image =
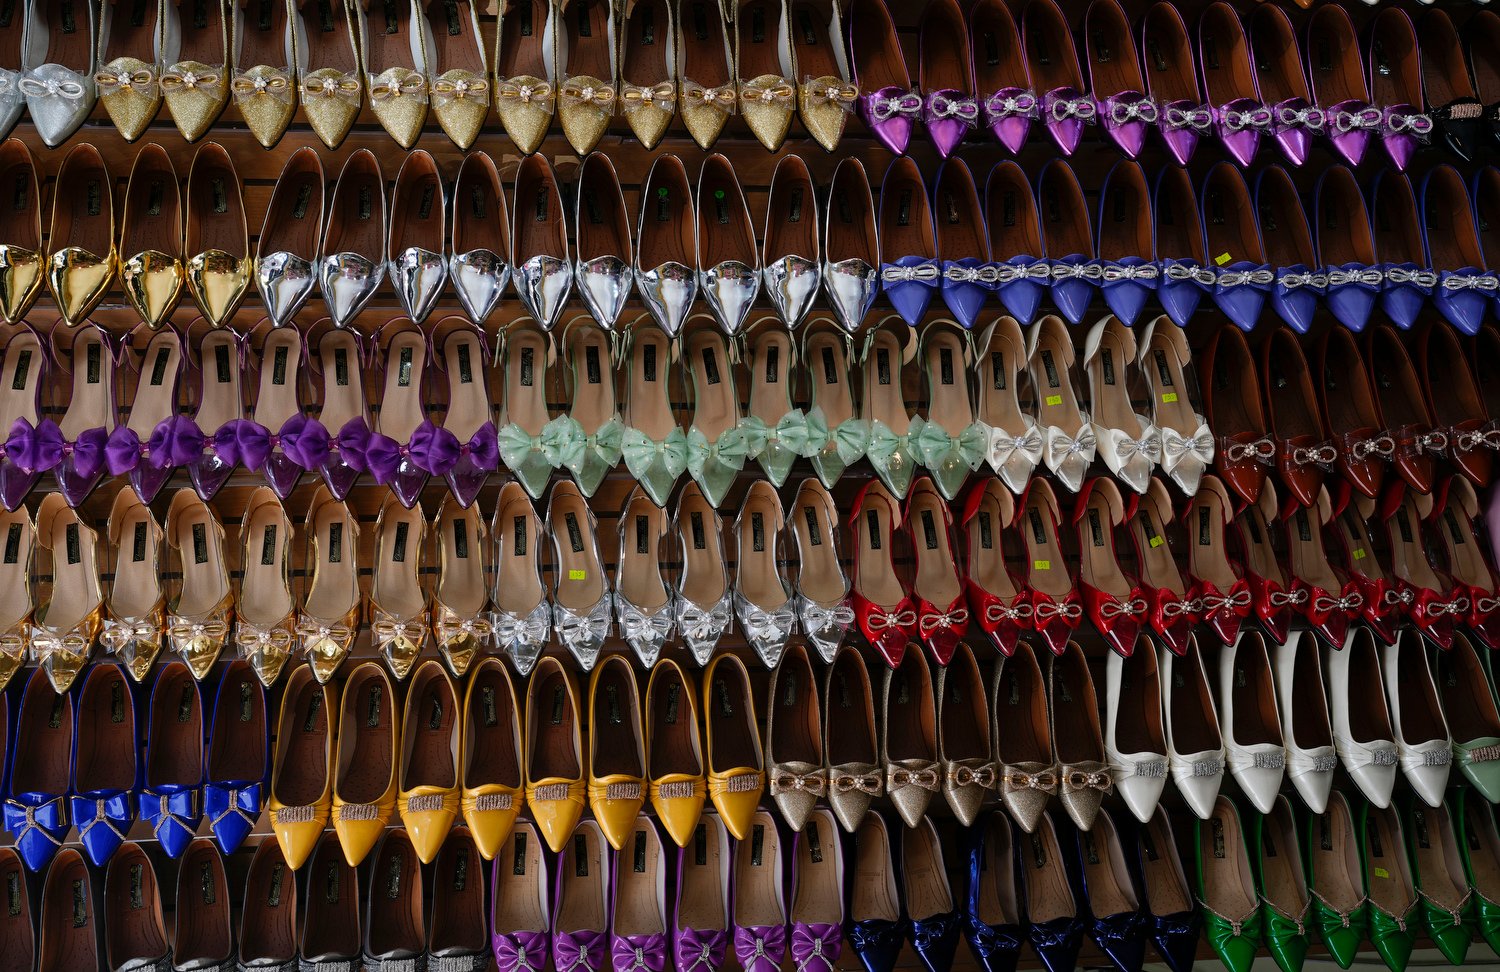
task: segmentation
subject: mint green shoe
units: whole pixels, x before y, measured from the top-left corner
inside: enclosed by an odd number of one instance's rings
[[[726,339],[711,315],[697,314],[688,319],[679,338],[679,347],[690,382],[694,406],[693,419],[687,435],[687,470],[712,505],[718,508],[750,455],[749,438],[742,427],[744,419],[740,411],[740,399],[736,390],[733,359]]]
[[[792,336],[776,317],[767,316],[750,325],[743,334],[742,345],[750,377],[748,414],[739,424],[747,438],[748,456],[759,463],[770,481],[778,487],[784,484],[796,460],[807,455],[810,438],[807,416],[793,405],[791,388],[796,354]]]
[[[687,469],[688,453],[687,433],[676,427],[661,441],[653,440],[643,432],[632,428],[623,430],[621,443],[623,460],[632,475],[658,505],[664,505],[668,500],[677,482]]]
[[[670,379],[676,359],[675,344],[649,316],[641,315],[624,331],[616,356],[616,368],[625,372],[621,420],[621,453],[628,470],[657,505],[666,505],[677,482],[687,468],[687,436],[673,413],[669,392]]]
[[[910,443],[911,414],[907,409],[904,394],[903,373],[915,350],[914,331],[895,315],[885,319],[869,331],[859,356],[862,378],[862,417],[868,421],[870,434],[866,450],[866,456],[885,487],[899,499],[905,499],[919,463]]]
[[[555,468],[568,468],[583,495],[591,498],[605,478],[621,461],[624,426],[619,417],[615,391],[615,362],[612,355],[609,334],[590,318],[580,316],[565,324],[558,343],[568,367],[564,374],[567,380],[566,397],[570,404],[568,413],[554,418],[543,431],[543,444],[548,458]]]
[[[989,436],[988,428],[977,421],[970,392],[969,378],[973,361],[973,348],[970,334],[951,321],[936,321],[926,327],[919,342],[918,355],[921,360],[928,404],[926,418],[918,417],[911,420],[908,442],[918,460],[927,468],[943,497],[951,501],[958,495],[968,477],[985,459]]]
[[[1345,970],[1350,967],[1369,929],[1369,909],[1363,880],[1357,832],[1349,803],[1342,792],[1333,790],[1325,814],[1309,816],[1305,846],[1308,888],[1313,901],[1313,918],[1323,942],[1336,962]]]
[[[1249,972],[1262,941],[1264,919],[1258,903],[1238,810],[1228,797],[1221,795],[1215,799],[1213,811],[1208,819],[1195,821],[1197,896],[1203,915],[1205,936],[1229,972]]]
[[[1434,666],[1434,678],[1439,692],[1441,707],[1448,719],[1452,745],[1453,762],[1475,788],[1492,804],[1500,800],[1500,709],[1496,699],[1488,649],[1477,648],[1473,640],[1460,632],[1455,634],[1451,650],[1437,653]]]
[[[1496,954],[1500,956],[1500,830],[1496,826],[1493,807],[1475,789],[1463,788],[1454,799],[1456,803],[1456,826],[1461,838],[1458,843],[1466,877],[1472,890],[1473,915],[1478,932]]]
[[[550,420],[546,393],[551,355],[551,339],[531,318],[521,318],[501,330],[497,337],[502,372],[498,448],[501,463],[508,468],[533,499],[539,498],[545,490],[555,466],[547,456],[542,439],[544,430]]]
[[[1362,809],[1360,830],[1365,888],[1369,903],[1369,933],[1371,941],[1392,972],[1405,972],[1422,919],[1419,900],[1412,880],[1401,819],[1394,807],[1378,808],[1367,803]]]
[[[1301,972],[1309,948],[1308,924],[1312,911],[1312,902],[1306,884],[1304,863],[1292,805],[1283,794],[1274,800],[1271,813],[1256,817],[1250,828],[1250,853],[1254,863],[1264,929],[1263,936],[1268,952],[1282,972]]]
[[[553,419],[544,429],[541,438],[543,453],[554,468],[567,468],[572,474],[582,493],[587,497],[591,497],[608,474],[621,461],[624,426],[617,418],[611,417],[592,434],[586,434],[583,427],[572,415],[563,415]]]
[[[818,477],[825,487],[832,488],[847,468],[863,458],[870,439],[870,426],[857,413],[850,382],[851,339],[835,322],[825,316],[816,316],[803,327],[803,360],[809,380],[810,406],[807,414],[808,438],[807,454]]]
[[[1414,803],[1409,814],[1408,848],[1411,871],[1421,906],[1422,917],[1430,939],[1453,965],[1462,965],[1473,938],[1474,912],[1471,890],[1458,849],[1455,828],[1446,805],[1433,808]]]

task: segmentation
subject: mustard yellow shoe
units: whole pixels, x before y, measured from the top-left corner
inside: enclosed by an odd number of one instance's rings
[[[605,657],[593,671],[589,688],[589,755],[588,800],[591,812],[611,846],[617,851],[622,849],[626,839],[636,828],[636,820],[644,803],[646,790],[644,745],[642,741],[638,684],[628,655],[616,654]]]
[[[705,719],[705,742],[708,756],[707,791],[728,830],[737,840],[746,838],[766,784],[765,762],[759,735],[758,712],[748,672],[738,655],[720,654],[715,657],[706,670],[703,691]]]
[[[489,657],[479,661],[470,674],[464,705],[463,751],[460,762],[461,813],[482,856],[490,861],[509,837],[525,800],[521,771],[521,755],[524,750],[520,725],[520,713],[511,676],[501,659]]]
[[[458,773],[461,749],[460,716],[455,685],[440,662],[430,660],[422,663],[413,674],[402,720],[398,805],[401,819],[420,860],[426,865],[435,859],[457,815],[460,803]]]
[[[278,724],[268,807],[272,829],[290,866],[296,871],[309,859],[329,819],[332,800],[332,758],[336,724],[333,688],[316,683],[308,666],[299,666],[291,673],[284,690]]]
[[[393,685],[381,664],[366,661],[355,668],[344,685],[337,724],[343,728],[338,737],[332,797],[331,821],[348,865],[358,867],[377,842],[395,811],[397,786],[396,769],[397,746],[402,739]]]
[[[585,805],[585,786],[576,688],[570,675],[555,657],[542,657],[532,673],[527,691],[525,731],[525,796],[531,815],[547,844],[555,852],[560,852],[578,824]]]
[[[645,703],[645,730],[648,765],[650,801],[660,822],[678,846],[685,847],[695,830],[704,805],[707,788],[696,707],[696,691],[690,676],[673,660],[663,659],[653,667],[648,684]]]

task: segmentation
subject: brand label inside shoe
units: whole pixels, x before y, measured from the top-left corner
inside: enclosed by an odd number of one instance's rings
[[[1047,383],[1050,388],[1060,388],[1060,378],[1053,357],[1052,351],[1044,348],[1041,352],[1041,356]]]
[[[1223,193],[1217,189],[1210,189],[1207,193],[1207,207],[1210,224],[1220,226],[1225,225],[1226,221]]]
[[[646,873],[647,834],[643,829],[634,833],[633,850],[633,872],[638,873]]]
[[[1212,845],[1212,853],[1215,859],[1224,859],[1226,852],[1223,821],[1215,816],[1210,822]]]
[[[263,532],[261,558],[260,563],[264,566],[274,565],[276,561],[276,548],[277,528],[275,524],[266,526]]]
[[[53,700],[48,719],[48,729],[58,729],[62,726],[64,710],[64,706],[69,697],[63,694],[55,694]]]
[[[898,197],[897,220],[897,226],[908,226],[910,223],[910,213],[912,201],[912,190],[903,188]]]
[[[554,692],[551,709],[550,724],[554,726],[560,726],[563,720],[565,700],[565,690],[560,685]]]
[[[940,382],[946,386],[952,386],[954,382],[953,354],[951,348],[939,348],[939,360]]]
[[[706,543],[704,531],[704,524],[701,512],[695,511],[690,514],[690,522],[692,538],[694,549],[701,550],[706,549]]]
[[[669,222],[672,218],[672,209],[669,186],[659,186],[656,190],[656,222]]]
[[[1454,545],[1461,545],[1465,544],[1464,532],[1452,510],[1444,510],[1444,521],[1448,527],[1451,539]]]
[[[816,508],[810,505],[803,508],[803,512],[807,527],[810,546],[822,546],[822,541],[820,524]]]
[[[341,897],[341,870],[339,862],[330,862],[326,868],[324,882],[324,901],[329,904],[337,904]]]
[[[1085,859],[1088,866],[1097,866],[1101,863],[1093,835],[1090,831],[1079,831],[1079,835],[1082,840]]]
[[[782,675],[781,682],[782,691],[781,705],[785,708],[793,707],[797,704],[798,692],[798,680],[795,672],[788,670]]]
[[[779,356],[780,348],[773,345],[767,349],[765,375],[764,380],[766,384],[777,384],[779,380]]]
[[[220,343],[214,350],[216,377],[217,383],[226,384],[232,380],[231,374],[228,345]]]
[[[642,348],[643,372],[643,381],[654,384],[657,380],[657,346],[654,342],[645,344]]]
[[[577,33],[579,37],[583,38],[592,37],[592,24],[590,18],[590,5],[586,3],[580,3],[577,7]]]
[[[446,28],[449,36],[462,36],[462,26],[456,0],[446,0],[444,5],[445,11]]]
[[[666,725],[675,725],[677,721],[679,698],[682,685],[678,682],[673,682],[668,686],[663,720]]]
[[[385,885],[385,894],[388,900],[395,900],[400,896],[404,865],[404,854],[398,849],[392,851],[388,861]]]
[[[866,512],[866,520],[869,539],[869,545],[872,550],[880,550],[882,545],[881,526],[878,511],[871,509]]]
[[[834,196],[833,201],[834,202],[841,221],[846,224],[852,224],[853,218],[846,192],[839,192]]]
[[[453,522],[453,532],[454,554],[457,559],[467,559],[468,555],[467,522],[460,518],[456,518]]]
[[[1028,510],[1028,517],[1033,535],[1033,542],[1038,545],[1042,545],[1047,543],[1047,539],[1043,522],[1039,510],[1034,507]]]
[[[330,564],[341,563],[342,545],[342,523],[335,522],[329,525],[328,542],[328,560]]]
[[[762,513],[756,512],[751,515],[752,540],[752,544],[754,552],[764,552],[765,548],[764,523]]]
[[[910,703],[910,696],[907,676],[903,672],[894,676],[896,692],[896,697],[895,702],[899,705],[905,705]]]
[[[223,179],[215,178],[210,181],[211,199],[211,206],[213,214],[220,215],[227,213],[228,207],[227,191]]]
[[[213,870],[212,862],[206,859],[199,864],[199,884],[202,903],[206,905],[212,905],[216,903],[217,897],[217,884]]]
[[[398,387],[407,387],[411,385],[413,369],[413,348],[408,344],[400,349],[398,371]]]
[[[649,517],[645,515],[636,515],[635,520],[636,553],[642,555],[650,554],[649,526]]]
[[[752,827],[751,852],[751,865],[757,867],[762,865],[763,861],[764,839],[764,825],[757,824]]]
[[[1006,391],[1008,380],[1004,364],[1004,352],[990,352],[990,367],[993,383],[993,389],[997,391]]]
[[[550,193],[545,185],[537,190],[534,206],[534,222],[547,222],[550,217]]]
[[[153,181],[149,189],[145,215],[154,217],[160,216],[165,190],[164,184],[160,181]]]
[[[646,7],[638,12],[641,29],[640,42],[643,46],[654,46],[655,34],[654,9],[650,7]]]
[[[453,867],[452,890],[461,892],[466,889],[468,872],[470,863],[468,848],[460,845],[456,852]]]
[[[379,684],[372,683],[367,694],[365,724],[367,728],[377,728],[380,724],[380,720],[383,691]]]
[[[32,353],[30,349],[22,349],[17,356],[16,365],[12,379],[12,390],[19,391],[24,391],[29,383],[29,376]]]
[[[719,384],[721,379],[714,348],[703,348],[702,355],[706,383],[711,386]]]
[[[529,37],[533,35],[533,26],[532,5],[528,3],[518,5],[516,12],[520,28],[520,35],[523,37]]]
[[[734,715],[735,710],[726,681],[722,678],[717,678],[714,682],[715,693],[718,703],[720,717],[726,719]]]
[[[191,720],[193,713],[196,696],[196,690],[194,684],[190,682],[184,686],[178,703],[177,718],[179,724],[186,724]]]
[[[1312,539],[1310,522],[1305,509],[1298,509],[1296,515],[1296,524],[1300,542],[1310,542]]]
[[[144,905],[143,887],[144,881],[144,865],[138,864],[132,864],[129,870],[129,907],[133,910],[140,910]]]
[[[1198,544],[1201,546],[1210,546],[1212,542],[1210,510],[1206,505],[1199,508],[1198,527]]]
[[[267,899],[267,905],[272,908],[280,907],[282,896],[282,889],[285,872],[285,864],[281,863],[273,864]]]
[[[1370,856],[1377,858],[1382,858],[1384,857],[1382,840],[1379,825],[1368,827],[1368,848]]]
[[[426,220],[430,218],[432,206],[437,185],[429,183],[423,187],[422,193],[419,203],[417,218],[420,220]]]
[[[572,552],[579,553],[583,552],[584,548],[581,532],[576,514],[568,511],[565,515],[565,524]]]
[[[318,716],[321,710],[323,702],[323,694],[320,690],[309,695],[307,709],[302,728],[303,733],[312,733],[318,729]]]
[[[605,687],[607,721],[612,725],[622,725],[622,719],[618,696],[618,687],[612,683]]]
[[[481,706],[485,728],[491,728],[498,725],[498,716],[495,689],[491,686],[484,686],[481,690]]]
[[[1142,510],[1140,516],[1143,532],[1148,542],[1148,548],[1156,548],[1162,546],[1165,542],[1164,538],[1159,534],[1148,511]]]
[[[1030,850],[1034,869],[1039,870],[1045,868],[1048,862],[1048,855],[1046,845],[1042,838],[1041,834],[1035,833],[1029,835]]]
[[[473,186],[469,194],[471,216],[476,220],[486,220],[488,215],[488,200],[483,186]]]
[[[72,899],[73,903],[72,918],[72,924],[74,928],[81,928],[87,926],[89,921],[87,896],[88,884],[87,879],[80,879],[72,881]]]
[[[1092,545],[1101,548],[1105,546],[1105,539],[1099,512],[1096,508],[1089,508],[1088,515]]]
[[[513,833],[514,850],[512,861],[512,876],[526,876],[527,853],[528,833],[517,831]]]
[[[239,721],[243,723],[251,723],[254,713],[254,700],[252,683],[248,680],[242,680],[239,685]]]
[[[153,386],[161,386],[165,376],[166,367],[171,355],[171,349],[162,347],[155,358],[149,383]]]
[[[76,523],[71,523],[66,526],[65,536],[67,565],[75,565],[80,563],[81,557],[78,532],[80,526]]]
[[[90,343],[87,349],[86,358],[86,378],[87,384],[98,384],[101,379],[100,369],[101,361],[101,345],[97,343]]]
[[[882,386],[889,386],[892,381],[889,353],[888,348],[877,348],[876,354],[877,383]]]
[[[1418,844],[1421,849],[1430,849],[1430,839],[1423,809],[1413,807],[1412,814],[1414,829]]]
[[[938,536],[932,511],[924,509],[921,514],[923,528],[925,548],[929,550],[937,550],[939,545]]]
[[[574,868],[576,877],[587,877],[589,873],[588,864],[588,844],[585,836],[581,832],[574,835],[573,846]]]
[[[286,384],[286,372],[288,357],[288,349],[284,344],[276,348],[273,355],[272,378],[272,384],[281,386]]]
[[[981,549],[993,549],[993,527],[991,514],[987,511],[980,511],[978,515],[978,526],[980,538]]]
[[[1268,205],[1261,205],[1258,209],[1259,218],[1262,231],[1266,233],[1272,233],[1279,229],[1276,211]]]
[[[22,537],[22,525],[13,523],[8,529],[4,553],[4,564],[11,565],[18,563],[20,542]]]
[[[431,706],[428,724],[428,730],[435,731],[442,729],[443,715],[443,707],[442,700],[437,694],[433,694],[430,698]]]
[[[192,540],[194,563],[199,565],[207,563],[206,536],[206,525],[201,523],[193,523],[192,528]]]
[[[522,557],[526,556],[528,543],[527,532],[528,518],[524,516],[513,517],[513,556]]]
[[[401,522],[396,525],[391,561],[397,563],[401,563],[405,561],[406,550],[409,530],[409,523]]]
[[[696,39],[700,41],[706,41],[708,37],[707,4],[698,3],[693,5],[693,20]]]
[[[713,194],[717,222],[721,225],[728,225],[730,222],[730,215],[728,207],[727,193],[722,189],[716,189]]]
[[[110,715],[112,724],[118,725],[124,723],[125,718],[124,695],[124,685],[117,680],[110,685]]]
[[[1333,844],[1331,830],[1331,814],[1325,814],[1317,817],[1319,823],[1320,835],[1320,848],[1324,851],[1333,851]]]

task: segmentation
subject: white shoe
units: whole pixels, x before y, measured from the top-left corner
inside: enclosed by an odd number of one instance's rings
[[[1130,395],[1130,379],[1137,351],[1134,332],[1111,314],[1096,323],[1087,334],[1083,364],[1089,387],[1090,409],[1097,453],[1118,480],[1138,493],[1145,493],[1162,453],[1160,434],[1149,420],[1135,412]]]
[[[1058,316],[1048,314],[1031,327],[1027,342],[1027,356],[1032,384],[1038,401],[1037,426],[1042,438],[1042,456],[1048,468],[1068,490],[1077,493],[1096,455],[1096,440],[1090,417],[1079,405],[1072,374],[1076,351],[1068,328]]]
[[[1500,802],[1500,709],[1497,705],[1487,659],[1465,634],[1457,633],[1451,650],[1437,654],[1435,678],[1445,717],[1448,721],[1453,745],[1453,758],[1473,786],[1490,802]]]
[[[1225,755],[1218,717],[1194,638],[1185,656],[1178,658],[1164,648],[1158,650],[1158,668],[1162,687],[1165,737],[1169,771],[1184,800],[1199,818],[1209,820],[1223,779]]]
[[[989,430],[985,460],[1011,491],[1019,495],[1023,493],[1043,455],[1043,438],[1034,418],[1020,407],[1019,378],[1027,372],[1027,354],[1021,327],[1012,317],[1002,316],[981,333],[975,367],[978,375],[978,418]]]
[[[1293,633],[1287,644],[1272,648],[1276,690],[1287,757],[1287,772],[1307,808],[1316,815],[1325,812],[1338,761],[1333,736],[1316,637],[1308,630]]]
[[[1218,699],[1229,769],[1245,794],[1262,814],[1270,813],[1285,774],[1286,755],[1268,654],[1263,636],[1258,632],[1241,633],[1234,645],[1226,648],[1220,654]]]
[[[93,0],[66,4],[60,11],[52,0],[26,0],[23,34],[21,74],[17,86],[27,105],[31,119],[44,143],[50,147],[57,147],[67,140],[91,113],[97,99],[97,3]],[[78,34],[83,34],[87,55],[86,61],[78,59],[69,64],[55,63],[53,51],[79,47],[73,40]]]
[[[1187,495],[1196,495],[1201,478],[1214,459],[1215,441],[1204,416],[1196,412],[1191,400],[1196,390],[1189,383],[1191,352],[1183,329],[1176,326],[1164,315],[1145,325],[1139,343],[1139,359],[1151,398],[1151,418],[1161,437],[1161,467]]]
[[[1400,766],[1413,790],[1428,806],[1437,807],[1442,803],[1452,760],[1452,743],[1438,699],[1424,644],[1419,636],[1410,631],[1401,631],[1394,645],[1381,647],[1382,667]]]
[[[1129,659],[1110,651],[1106,663],[1105,730],[1104,740],[1107,759],[1116,790],[1139,822],[1147,823],[1156,811],[1168,774],[1165,737],[1162,722],[1161,688],[1155,647],[1149,637],[1142,635]]]
[[[1355,626],[1350,630],[1342,649],[1325,648],[1326,679],[1335,750],[1346,771],[1373,805],[1383,808],[1389,805],[1396,780],[1398,756],[1374,637],[1367,627]]]

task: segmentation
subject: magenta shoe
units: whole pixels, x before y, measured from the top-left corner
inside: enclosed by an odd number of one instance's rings
[[[668,918],[666,911],[665,857],[658,830],[653,818],[642,815],[637,817],[632,832],[625,837],[624,851],[615,854],[610,891],[614,907],[610,924],[610,960],[614,972],[664,972],[669,967]]]
[[[606,967],[609,935],[605,929],[572,929],[561,927],[562,916],[571,913],[598,915],[602,921],[609,913],[609,877],[612,854],[598,825],[590,818],[581,821],[557,858],[551,926],[551,949],[555,968],[563,970],[585,969],[600,972]],[[577,908],[570,910],[566,905],[576,900]]]
[[[1424,114],[1418,106],[1423,103],[1422,55],[1412,21],[1404,11],[1394,7],[1386,7],[1377,15],[1371,26],[1368,62],[1372,101],[1383,111],[1380,133],[1385,150],[1398,171],[1405,171],[1418,145],[1429,140],[1434,127],[1432,118]]]
[[[1013,18],[1004,0],[980,0],[970,12],[968,33],[973,50],[972,67],[976,90],[982,101],[983,121],[997,141],[1013,154],[1019,153],[1026,143],[1033,120],[1039,117],[1039,103],[1032,86],[1024,50]]]
[[[1148,94],[1132,36],[1130,20],[1117,0],[1093,0],[1088,7],[1085,19],[1086,56],[1100,123],[1108,137],[1131,159],[1136,158],[1143,148],[1148,130],[1159,121],[1159,107]]]
[[[862,91],[857,101],[859,114],[871,131],[886,148],[898,155],[904,154],[909,143],[913,127],[922,114],[924,100],[913,88],[891,17],[884,0],[855,0],[848,13],[850,61],[854,84]]]
[[[1143,46],[1153,60],[1153,69],[1146,73],[1147,92],[1155,102],[1158,113],[1156,123],[1171,155],[1179,165],[1187,165],[1195,152],[1199,139],[1212,131],[1214,119],[1212,110],[1202,99],[1186,25],[1175,5],[1162,0],[1151,7],[1146,14],[1142,28]]]
[[[1262,134],[1271,132],[1272,114],[1262,101],[1251,56],[1249,41],[1239,16],[1229,4],[1221,0],[1205,10],[1198,24],[1200,69],[1208,102],[1213,108],[1216,132],[1229,155],[1242,166],[1249,166],[1257,152]]]
[[[710,972],[724,966],[730,940],[730,863],[733,855],[728,833],[717,813],[706,811],[700,816],[697,834],[689,847],[677,850],[676,898],[672,924],[672,951],[676,969],[682,972]],[[684,927],[682,921],[683,901],[692,902],[695,915],[712,923],[712,927]],[[516,972],[502,968],[500,972]]]
[[[978,123],[980,111],[976,98],[969,34],[963,14],[956,0],[931,0],[924,9],[919,26],[919,88],[924,94],[922,118],[930,138],[942,158],[947,159]]]
[[[1258,4],[1246,20],[1252,50],[1256,52],[1255,65],[1260,96],[1272,113],[1271,131],[1284,157],[1295,166],[1303,165],[1308,156],[1313,135],[1322,135],[1325,127],[1325,113],[1313,103],[1294,28],[1285,11],[1273,4]]]
[[[778,972],[785,961],[787,941],[784,865],[780,830],[768,810],[759,809],[752,820],[750,838],[736,842],[733,877],[733,942],[735,954],[743,972]]]
[[[1384,116],[1382,111],[1372,105],[1360,57],[1360,48],[1352,21],[1345,9],[1337,5],[1326,5],[1317,9],[1308,21],[1306,48],[1308,73],[1314,102],[1323,107],[1326,130],[1336,150],[1354,166],[1362,160],[1371,138],[1382,130]],[[1318,52],[1333,52],[1326,56]]]
[[[1022,29],[1026,58],[1035,88],[1042,92],[1040,99],[1041,116],[1049,133],[1064,155],[1072,155],[1081,140],[1085,126],[1093,124],[1097,119],[1098,107],[1094,99],[1085,93],[1085,84],[1068,21],[1054,0],[1029,0],[1022,14]]]
[[[845,913],[843,899],[845,864],[839,829],[832,810],[824,807],[815,809],[794,839],[792,906],[789,948],[796,968],[805,972],[833,972],[842,952]]]

